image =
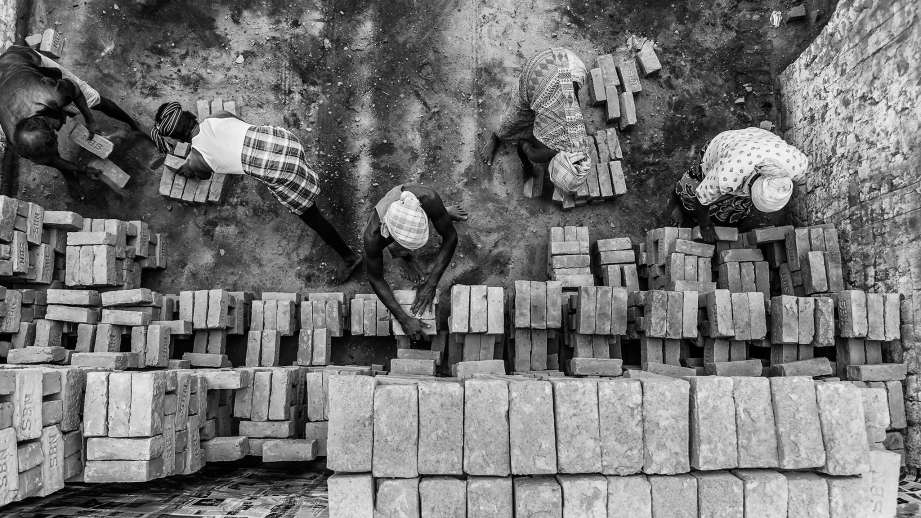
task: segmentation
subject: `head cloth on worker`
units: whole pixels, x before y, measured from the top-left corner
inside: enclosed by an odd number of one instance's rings
[[[160,151],[165,153],[169,151],[169,147],[165,137],[169,137],[176,128],[180,120],[183,111],[180,103],[176,102],[169,102],[164,104],[158,112],[155,122],[150,132],[150,136],[157,146]]]
[[[590,161],[585,153],[581,151],[572,152],[568,151],[559,151],[551,160],[548,167],[551,182],[562,190],[570,193],[574,192],[585,182],[591,166]]]
[[[384,216],[382,230],[384,237],[392,236],[397,243],[410,250],[415,250],[422,247],[427,243],[429,235],[428,217],[422,208],[418,199],[414,194],[408,191],[403,191],[399,200],[391,203]]]
[[[778,211],[786,206],[792,195],[793,187],[793,183],[789,177],[785,176],[768,176],[762,175],[755,179],[751,187],[751,199],[755,207],[760,211],[766,213],[770,213]]]

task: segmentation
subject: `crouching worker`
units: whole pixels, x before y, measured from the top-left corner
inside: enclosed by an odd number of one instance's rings
[[[279,202],[316,232],[344,260],[337,276],[340,283],[348,280],[360,264],[362,258],[350,248],[338,232],[319,210],[314,201],[320,191],[317,174],[307,163],[303,148],[296,136],[287,130],[279,127],[252,125],[227,112],[221,112],[199,122],[194,114],[183,110],[179,103],[169,102],[159,106],[151,136],[163,153],[170,150],[165,137],[191,143],[191,150],[186,162],[177,172],[183,176],[199,179],[208,179],[213,173],[247,175],[266,185]]]
[[[438,283],[453,257],[458,240],[453,221],[467,220],[467,212],[458,206],[446,207],[438,193],[427,187],[416,185],[398,185],[391,190],[377,203],[364,232],[364,261],[368,279],[374,291],[401,326],[410,340],[416,341],[423,338],[425,325],[416,317],[406,313],[397,302],[391,288],[384,278],[383,255],[384,249],[389,247],[392,256],[402,261],[410,281],[417,285],[416,297],[411,307],[413,315],[421,314],[432,305]],[[442,243],[434,264],[426,277],[411,253],[425,245],[429,238],[430,221],[442,238]]]
[[[57,133],[65,123],[67,118],[76,114],[67,107],[73,105],[82,116],[92,139],[98,131],[98,126],[92,110],[98,111],[112,118],[123,122],[135,130],[139,129],[136,121],[113,102],[55,62],[27,46],[13,45],[0,56],[0,125],[11,149],[21,156],[39,164],[56,168],[61,171],[69,189],[79,191],[78,173],[98,176],[99,170],[82,166],[62,158],[58,151]]]
[[[719,134],[707,145],[700,164],[687,171],[677,183],[669,208],[673,222],[685,226],[699,224],[704,241],[712,242],[716,240],[714,226],[750,227],[757,216],[778,212],[786,206],[792,196],[794,184],[804,181],[809,159],[800,151],[769,131],[755,127],[726,131]]]
[[[585,121],[580,107],[578,93],[586,78],[586,68],[582,60],[571,51],[563,48],[549,48],[531,57],[525,64],[515,89],[511,94],[508,106],[499,125],[484,146],[480,156],[487,165],[491,165],[499,145],[504,141],[517,142],[517,152],[522,163],[525,179],[536,176],[535,167],[547,168],[552,184],[567,192],[573,192],[583,183],[592,166],[587,154]]]

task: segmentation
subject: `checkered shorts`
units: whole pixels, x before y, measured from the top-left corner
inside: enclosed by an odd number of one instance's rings
[[[297,215],[301,215],[314,204],[314,200],[319,193],[318,176],[307,164],[303,148],[296,136],[283,128],[267,126],[252,126],[246,133],[241,156],[243,171],[266,185],[281,204]]]

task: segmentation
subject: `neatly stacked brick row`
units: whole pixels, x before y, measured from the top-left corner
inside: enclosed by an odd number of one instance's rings
[[[560,378],[544,381],[516,377],[391,384],[368,376],[332,376],[329,383],[328,467],[336,472],[329,480],[330,517],[457,515],[463,509],[467,516],[559,516],[566,512],[579,516],[712,516],[711,512],[735,509],[753,516],[787,516],[789,508],[806,516],[871,516],[870,500],[892,506],[898,475],[898,456],[870,448],[883,419],[865,417],[880,411],[879,398],[867,397],[852,383],[814,381],[808,378],[693,377],[690,381],[665,379],[607,380]],[[873,493],[886,487],[886,496]]]
[[[564,303],[561,281],[535,281],[519,280],[514,283],[514,295],[510,302],[514,306],[511,311],[514,315],[514,344],[512,358],[512,364],[514,372],[543,371],[549,369],[557,369],[559,365],[559,342],[563,335],[564,313],[568,315],[568,297]]]
[[[350,304],[350,331],[353,336],[391,336],[391,314],[382,301],[374,294],[356,293]]]
[[[83,444],[80,429],[85,372],[79,369],[65,368],[11,368],[0,371],[0,506],[34,496],[46,496],[64,487],[64,481],[77,477],[82,470]]]
[[[786,263],[778,266],[783,294],[800,296],[821,293],[835,293],[845,289],[842,266],[842,260],[837,231],[831,224],[812,227],[800,228],[780,227],[786,229],[785,237]]]
[[[698,339],[698,327],[701,298],[697,291],[671,291],[653,290],[645,292],[633,292],[629,298],[628,319],[633,322],[631,336],[640,336],[640,359],[642,368],[651,372],[669,375],[694,375],[698,372],[692,368],[682,368],[680,360],[687,358],[686,348],[682,344],[682,339]]]
[[[78,232],[68,232],[66,236],[66,269],[64,282],[67,286],[80,287],[112,287],[116,286],[126,289],[139,288],[141,283],[141,271],[146,268],[165,268],[166,264],[163,238],[158,234],[152,234],[147,224],[141,221],[123,221],[111,219],[83,219],[83,230]]]
[[[740,292],[745,293],[749,292],[760,291],[767,297],[771,295],[770,282],[770,270],[768,264],[764,259],[763,253],[757,249],[739,248],[721,251],[717,257],[718,268],[718,277],[717,286],[722,289],[726,289],[733,293]]]
[[[836,364],[839,376],[854,380],[879,381],[888,379],[872,379],[873,376],[879,376],[886,372],[893,372],[895,376],[904,376],[904,363],[884,363],[883,349],[885,345],[887,349],[902,338],[901,297],[898,293],[868,293],[858,290],[844,290],[835,294],[838,337],[836,343]],[[870,374],[876,370],[880,374]]]
[[[705,317],[701,324],[701,336],[697,343],[703,346],[703,360],[704,370],[706,374],[760,376],[764,370],[761,360],[749,359],[748,346],[768,347],[768,322],[770,314],[767,308],[768,301],[760,291],[735,293],[725,289],[717,289],[701,298]]]
[[[621,158],[623,158],[616,129],[610,128],[605,131],[600,131],[593,135],[586,137],[585,143],[592,166],[584,181],[574,194],[562,192],[558,187],[554,193],[553,199],[561,202],[564,210],[595,201],[601,202],[625,194],[627,190]]]
[[[572,320],[568,328],[567,342],[572,348],[572,357],[568,366],[569,372],[574,375],[595,375],[616,376],[621,374],[621,337],[627,333],[628,323],[628,290],[624,288],[602,286],[600,287],[581,287],[573,299],[575,310],[571,316]]]
[[[581,286],[595,286],[595,281],[591,268],[590,243],[588,227],[565,226],[567,227],[551,227],[548,251],[548,275],[550,279],[562,282],[564,288],[575,288]]]
[[[178,320],[191,325],[193,336],[193,350],[183,355],[183,359],[189,360],[192,366],[201,367],[220,367],[231,366],[226,354],[228,329],[238,327],[238,320],[246,318],[239,313],[244,309],[237,307],[237,298],[228,291],[220,289],[206,290],[180,291],[178,301]],[[274,354],[277,358],[277,349]],[[249,358],[249,350],[246,357]]]
[[[300,330],[298,336],[298,351],[296,363],[302,366],[322,366],[331,363],[331,337],[342,337],[345,319],[344,306],[344,293],[315,293],[308,295],[308,300],[299,301],[300,307]]]
[[[449,347],[461,349],[460,362],[451,366],[456,376],[463,376],[466,368],[478,368],[495,369],[501,362],[505,333],[505,290],[501,287],[478,285],[456,285],[451,287],[451,310],[449,320]],[[505,369],[503,364],[499,372],[504,373]]]
[[[159,188],[159,193],[166,197],[183,201],[189,203],[213,203],[222,201],[224,188],[228,175],[220,173],[215,173],[205,180],[201,180],[185,177],[176,173],[186,161],[191,150],[189,143],[177,142],[167,156],[161,171],[161,178]],[[238,108],[235,101],[223,101],[220,97],[210,101],[202,100],[197,101],[198,120],[202,121],[211,116],[223,111],[238,116]]]
[[[192,371],[179,369],[142,372],[119,372],[91,371],[87,373],[84,406],[83,434],[86,439],[86,462],[83,474],[84,482],[142,482],[175,474],[187,474],[197,472],[203,465],[200,441],[200,428],[206,419],[207,405],[207,381]]]
[[[599,275],[602,280],[602,284],[606,286],[626,288],[630,291],[639,291],[638,272],[636,262],[636,253],[629,237],[616,238],[601,239],[596,242],[594,247],[597,254],[597,264],[600,270]]]

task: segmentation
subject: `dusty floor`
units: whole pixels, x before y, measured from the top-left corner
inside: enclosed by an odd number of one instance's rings
[[[69,2],[34,0],[27,24],[32,32],[55,25],[69,37],[63,62],[148,125],[159,103],[177,99],[192,108],[198,98],[236,98],[246,120],[294,129],[308,149],[322,180],[321,204],[355,248],[372,206],[382,194],[398,182],[417,182],[436,187],[445,199],[463,203],[471,212],[470,222],[460,226],[461,244],[441,286],[454,282],[499,284],[522,278],[542,279],[548,226],[564,224],[589,225],[594,239],[626,234],[635,237],[665,222],[661,212],[671,188],[700,146],[721,130],[778,120],[772,78],[806,46],[833,8],[834,0],[810,0],[807,7],[825,10],[817,22],[803,21],[771,27],[771,10],[787,11],[794,1],[678,0],[406,0],[228,1],[173,0],[92,0]],[[503,95],[513,82],[523,60],[535,51],[551,45],[570,46],[591,66],[596,55],[624,44],[628,32],[657,40],[664,73],[643,81],[644,92],[637,98],[638,126],[624,137],[628,194],[618,200],[563,212],[549,201],[522,198],[520,164],[509,146],[490,171],[477,160],[476,152],[501,113]],[[168,236],[170,269],[146,279],[148,285],[167,291],[204,287],[258,290],[326,290],[338,257],[251,179],[233,184],[223,206],[187,207],[158,196],[159,174],[142,166],[152,157],[143,141],[128,135],[118,159],[132,176],[129,198],[121,199],[101,189],[80,202],[71,200],[57,171],[22,163],[18,195],[53,208],[73,208],[88,217],[142,218]],[[369,361],[367,346],[337,349],[338,361]],[[590,132],[601,126],[601,109],[588,109]],[[347,292],[370,291],[366,282],[357,279],[344,287]]]

